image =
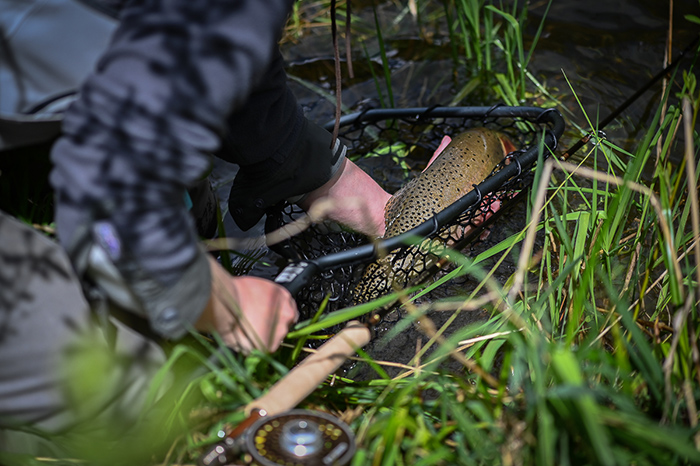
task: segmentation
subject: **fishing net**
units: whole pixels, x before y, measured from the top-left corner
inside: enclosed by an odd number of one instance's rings
[[[442,107],[429,109],[376,110],[345,117],[341,122],[339,138],[348,146],[348,156],[367,172],[389,192],[394,192],[420,172],[445,135],[454,136],[470,128],[485,127],[506,134],[517,149],[506,156],[493,170],[487,179],[457,203],[433,218],[433,227],[427,226],[419,236],[425,239],[417,245],[415,241],[385,248],[378,247],[378,256],[386,256],[382,265],[395,271],[391,280],[374,289],[370,299],[429,280],[438,268],[445,268],[438,258],[447,245],[458,250],[478,238],[485,219],[493,215],[498,205],[504,209],[515,193],[525,188],[531,183],[537,160],[547,157],[555,148],[557,139],[563,131],[563,122],[556,111],[533,108],[496,107],[488,108],[459,107],[455,108]],[[372,257],[366,258],[367,254],[354,255],[352,251],[368,250],[368,237],[349,231],[332,222],[311,225],[308,229],[276,245],[271,248],[294,263],[323,262],[311,279],[297,294],[301,320],[311,317],[327,298],[326,311],[333,311],[353,304],[353,291]],[[301,217],[303,213],[298,207],[288,205],[276,214],[268,216],[266,230],[272,231]]]

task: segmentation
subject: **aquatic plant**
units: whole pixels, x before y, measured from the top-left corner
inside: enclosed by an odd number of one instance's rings
[[[538,42],[551,1],[547,5],[545,11],[526,57],[522,28],[527,18],[527,3],[519,7],[517,0],[508,9],[483,0],[456,0],[454,4],[460,29],[458,35],[453,25],[448,23],[451,39],[456,40],[460,36],[464,51],[464,64],[470,71],[471,79],[480,81],[491,89],[508,105],[517,105],[522,103],[526,96],[526,69]],[[449,6],[445,3],[445,10],[449,11]],[[447,14],[448,22],[452,16]]]

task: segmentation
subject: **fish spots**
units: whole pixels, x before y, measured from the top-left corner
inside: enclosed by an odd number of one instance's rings
[[[501,137],[498,133],[484,128],[475,128],[455,136],[450,143],[428,168],[398,191],[389,201],[385,209],[386,238],[396,236],[417,226],[456,201],[489,175],[493,169],[505,156],[504,147]],[[436,257],[425,249],[440,250],[445,248],[446,244],[435,240],[425,240],[429,242],[408,250],[400,255],[392,253],[369,266],[353,293],[353,302],[358,303],[365,302],[391,291],[394,285],[403,287],[421,271],[431,266]]]

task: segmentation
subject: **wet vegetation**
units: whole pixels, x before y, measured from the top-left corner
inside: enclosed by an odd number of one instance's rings
[[[370,379],[332,376],[303,402],[301,407],[328,411],[346,421],[358,437],[353,465],[630,465],[680,465],[700,463],[699,401],[700,397],[700,267],[700,213],[696,162],[700,143],[697,120],[700,107],[700,86],[696,85],[698,45],[690,53],[682,71],[672,73],[641,134],[632,145],[594,134],[590,142],[566,163],[553,156],[538,168],[539,176],[528,197],[525,227],[475,256],[452,253],[455,266],[449,278],[465,277],[475,284],[469,291],[425,304],[404,303],[407,316],[382,338],[389,342],[406,328],[416,326],[424,335],[415,347],[402,349],[415,354],[407,364],[378,360],[361,351],[356,364],[372,368]],[[523,2],[446,0],[395,4],[402,13],[414,17],[418,34],[396,48],[382,32],[375,2],[353,2],[354,78],[344,77],[344,86],[370,81],[377,94],[370,99],[379,106],[403,105],[408,98],[392,79],[393,61],[421,54],[417,61],[447,60],[453,70],[419,92],[425,103],[431,103],[431,92],[442,86],[451,88],[452,106],[499,101],[512,105],[556,106],[579,98],[575,83],[552,90],[527,70],[546,21],[546,13],[533,22]],[[159,433],[172,440],[157,461],[167,464],[191,463],[218,435],[246,418],[242,408],[272,385],[302,358],[304,340],[315,330],[354,318],[358,309],[347,309],[297,325],[278,354],[227,355],[213,365],[205,355],[216,348],[216,342],[200,339],[197,351],[186,345],[177,345],[165,373],[185,360],[200,361],[211,369],[172,390],[168,402],[178,407],[159,419]],[[328,1],[297,1],[285,35],[286,44],[304,40],[318,28],[329,28]],[[331,51],[307,77],[294,74],[298,64],[291,60],[291,78],[323,100],[334,101],[332,84],[320,78],[333,66]],[[601,118],[581,107],[565,109],[572,141],[595,129]],[[460,315],[479,312],[487,316],[459,329],[448,325]],[[338,29],[344,31],[345,2],[338,2]],[[148,457],[121,448],[104,464],[114,464],[120,454]],[[433,313],[450,314],[445,325],[434,324]],[[510,274],[495,271],[505,260],[514,263]],[[685,25],[700,23],[696,16],[688,16]],[[136,438],[150,438],[154,431],[142,431]],[[163,387],[156,380],[152,395]],[[370,314],[376,303],[363,308]],[[411,51],[413,41],[423,44]]]

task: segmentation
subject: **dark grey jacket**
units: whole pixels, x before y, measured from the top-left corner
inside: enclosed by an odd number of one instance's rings
[[[269,206],[314,189],[329,179],[340,164],[342,150],[330,150],[330,135],[306,120],[286,85],[286,78],[276,44],[292,0],[134,0],[119,12],[119,21],[104,52],[79,89],[78,97],[64,115],[62,133],[51,154],[55,166],[51,178],[57,200],[56,221],[59,238],[70,254],[79,273],[89,275],[116,303],[149,319],[154,330],[166,337],[179,337],[197,319],[209,296],[210,280],[206,257],[197,245],[197,237],[183,200],[183,192],[208,173],[212,152],[242,166],[231,193],[231,213],[242,228],[251,227]],[[72,3],[68,0],[35,1],[36,7]],[[81,50],[64,51],[67,61]]]

